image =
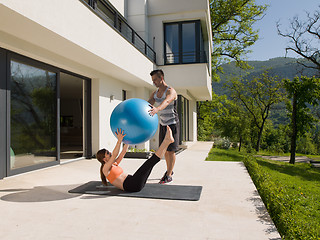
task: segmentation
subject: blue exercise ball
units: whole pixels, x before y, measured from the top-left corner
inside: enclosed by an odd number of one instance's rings
[[[113,111],[111,115],[110,122],[110,126],[113,133],[116,136],[115,132],[119,129],[122,129],[126,135],[123,140],[124,143],[129,144],[139,144],[147,141],[156,133],[158,126],[158,118],[157,114],[151,116],[148,111],[151,109],[150,105],[147,101],[140,99],[136,98],[132,98],[124,101],[117,105]]]

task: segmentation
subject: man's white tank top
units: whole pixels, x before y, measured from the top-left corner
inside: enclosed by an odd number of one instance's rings
[[[177,100],[174,100],[164,109],[158,112],[158,113],[160,120],[160,124],[163,126],[171,125],[172,124],[176,124],[179,120],[178,121],[177,106]],[[170,87],[168,86],[166,90],[165,90],[163,94],[159,99],[157,96],[158,90],[157,90],[154,95],[155,103],[156,108],[158,106],[165,100],[167,91]]]

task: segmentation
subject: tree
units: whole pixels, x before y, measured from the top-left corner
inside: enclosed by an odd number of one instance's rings
[[[249,52],[248,48],[253,45],[258,38],[258,31],[254,31],[252,27],[254,23],[262,18],[263,14],[266,9],[266,5],[263,6],[255,4],[255,0],[210,0],[210,11],[213,37],[212,70],[212,78],[218,81],[219,77],[217,72],[222,70],[220,64],[233,60],[237,62],[237,65],[247,69],[248,65],[241,59]],[[198,135],[200,139],[208,139],[210,134],[212,138],[214,128],[211,116],[213,112],[212,109],[215,104],[210,101],[198,102]]]
[[[260,148],[261,139],[265,123],[269,115],[271,109],[273,105],[282,101],[284,96],[283,93],[281,80],[277,77],[272,77],[268,75],[268,72],[265,72],[259,76],[252,79],[253,80],[245,79],[232,79],[227,87],[231,90],[231,94],[234,100],[238,101],[246,110],[248,115],[252,117],[253,121],[257,131],[257,140],[255,149],[258,152]]]
[[[198,132],[198,140],[203,141],[208,141],[212,140],[213,136],[214,127],[213,116],[213,110],[218,102],[213,99],[213,101],[207,101],[197,102],[197,118],[198,128],[197,126]]]
[[[320,53],[319,49],[320,41],[320,10],[315,10],[314,14],[306,13],[307,17],[306,21],[302,20],[297,16],[290,20],[290,29],[283,32],[280,28],[281,26],[279,21],[277,25],[278,34],[290,40],[289,45],[286,49],[286,54],[288,51],[292,51],[299,55],[308,61],[309,64],[306,64],[303,60],[298,60],[298,63],[305,67],[320,70]]]
[[[313,77],[312,78],[301,76],[303,77],[296,77],[291,81],[288,79],[284,80],[284,86],[287,91],[289,99],[292,99],[291,105],[288,104],[287,107],[290,113],[291,123],[290,122],[291,132],[291,140],[290,159],[290,163],[293,164],[295,163],[295,157],[297,137],[302,135],[312,128],[312,125],[316,120],[311,113],[310,108],[307,104],[314,105],[318,105],[318,100],[320,96],[320,79]]]
[[[227,99],[225,95],[220,104],[216,106],[214,118],[215,125],[220,131],[221,137],[227,137],[232,140],[239,143],[239,151],[241,151],[242,143],[246,138],[248,134],[250,125],[250,120],[247,115],[247,114],[241,105],[240,106],[234,101]]]
[[[266,9],[266,5],[257,5],[254,0],[210,0],[210,8],[213,39],[213,52],[212,56],[213,66],[213,78],[220,79],[215,73],[222,68],[219,66],[226,61],[233,60],[237,62],[238,66],[241,66],[245,68],[249,66],[241,59],[249,52],[248,48],[254,44],[258,38],[258,31],[253,31],[253,24],[262,18],[263,14]]]

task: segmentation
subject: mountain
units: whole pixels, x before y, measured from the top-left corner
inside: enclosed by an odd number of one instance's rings
[[[260,75],[267,70],[270,76],[277,76],[283,78],[293,79],[294,77],[303,75],[309,77],[316,76],[320,73],[314,69],[307,68],[303,68],[302,65],[298,64],[296,58],[289,58],[279,57],[263,61],[249,61],[248,64],[253,68],[251,69],[243,70],[236,66],[235,62],[230,63],[222,65],[223,69],[223,73],[220,73],[219,76],[221,80],[218,82],[212,82],[213,90],[217,95],[229,95],[227,89],[223,86],[229,79],[234,78],[244,78],[251,79]],[[276,106],[275,105],[270,117],[275,125],[284,124],[288,122],[285,112],[285,107],[284,103],[281,103]],[[303,59],[299,59],[300,61],[304,61]],[[304,64],[308,64],[305,61]]]
[[[221,95],[227,94],[226,90],[223,86],[230,78],[239,77],[237,78],[244,77],[251,79],[261,74],[265,71],[268,71],[270,76],[277,76],[281,78],[287,78],[292,79],[296,76],[304,75],[309,77],[317,75],[318,72],[314,69],[307,68],[303,68],[302,65],[298,64],[296,58],[291,58],[279,57],[263,61],[248,61],[248,64],[253,68],[251,69],[244,70],[236,66],[236,62],[232,62],[222,65],[223,73],[218,74],[221,80],[218,82],[212,82],[213,90],[216,94]],[[300,61],[304,61],[302,58]],[[307,64],[307,62],[304,63]]]

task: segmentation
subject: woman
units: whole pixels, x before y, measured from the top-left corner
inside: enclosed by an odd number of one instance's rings
[[[125,135],[121,129],[117,129],[116,135],[118,140],[114,149],[112,153],[105,149],[99,150],[96,155],[98,160],[101,164],[100,171],[100,175],[103,183],[107,185],[106,179],[116,187],[122,190],[130,192],[138,192],[144,187],[147,180],[153,168],[160,160],[164,155],[168,147],[174,140],[171,129],[167,125],[167,132],[163,141],[156,152],[147,160],[143,164],[133,175],[128,174],[124,172],[122,168],[118,166],[125,154],[128,148],[127,144],[124,145],[123,149],[119,155],[121,143]]]

